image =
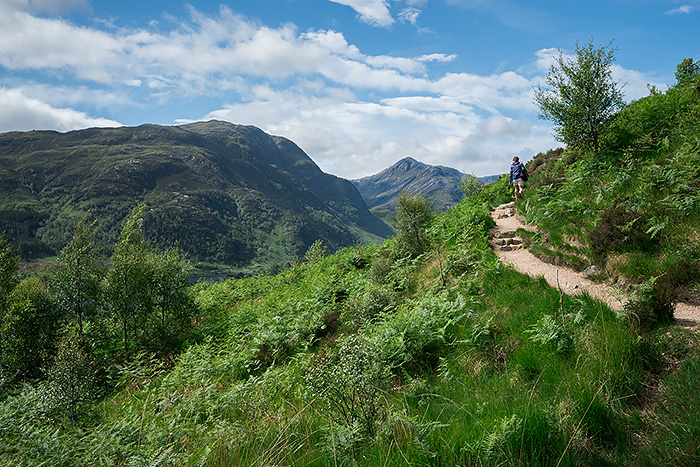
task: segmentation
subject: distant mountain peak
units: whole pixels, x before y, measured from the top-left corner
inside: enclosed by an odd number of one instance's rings
[[[402,159],[396,163],[391,167],[389,169],[393,168],[406,171],[412,170],[416,168],[421,168],[427,165],[421,162],[420,162],[409,156]]]
[[[417,194],[426,196],[438,210],[444,210],[456,204],[463,196],[461,189],[461,181],[466,175],[456,169],[439,165],[428,165],[409,156],[402,159],[377,174],[352,181],[358,188],[368,206],[373,209],[376,215],[380,215],[380,211],[393,211],[398,201],[398,196],[403,192],[413,195]],[[485,177],[478,179],[483,183],[492,182],[496,177]]]
[[[405,157],[386,169],[377,174],[353,181],[365,199],[368,206],[379,210],[394,210],[400,193],[418,194],[426,196],[439,210],[443,210],[457,203],[462,197],[460,183],[464,174],[455,169],[446,167],[429,165],[410,157]]]

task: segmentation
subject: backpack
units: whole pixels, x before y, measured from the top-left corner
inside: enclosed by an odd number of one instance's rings
[[[528,181],[529,177],[529,175],[524,165],[522,164],[520,165],[521,179],[524,181]]]

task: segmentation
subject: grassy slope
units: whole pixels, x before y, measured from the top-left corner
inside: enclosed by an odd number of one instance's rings
[[[697,89],[686,87],[670,89],[666,94],[653,95],[632,103],[617,116],[604,142],[599,157],[571,152],[542,154],[530,163],[530,168],[536,175],[531,184],[527,198],[521,206],[530,221],[536,223],[545,234],[538,239],[544,256],[581,267],[597,263],[604,271],[604,275],[624,287],[643,283],[660,276],[669,288],[677,288],[676,295],[687,300],[698,295],[700,248],[700,109]]]
[[[416,261],[398,260],[391,240],[382,247],[355,248],[269,276],[197,286],[196,293],[206,318],[199,328],[202,338],[168,367],[145,358],[123,367],[117,378],[119,390],[104,401],[94,415],[66,426],[43,422],[36,401],[41,392],[29,389],[4,404],[0,413],[2,462],[105,465],[240,465],[407,465],[608,465],[649,464],[673,458],[680,465],[698,460],[698,449],[679,440],[697,439],[698,416],[688,409],[687,395],[697,393],[697,338],[680,330],[639,335],[609,309],[587,298],[562,298],[542,281],[525,277],[499,265],[486,243],[489,206],[508,198],[503,180],[439,218],[431,232],[441,240],[442,264],[446,282],[443,287],[434,252]],[[332,401],[344,401],[366,410],[376,431],[368,436],[358,415],[353,426]],[[668,366],[687,359],[662,387],[656,383]],[[687,423],[675,423],[681,413]]]
[[[439,217],[429,231],[439,247],[416,260],[403,259],[393,238],[380,247],[352,248],[287,269],[280,274],[197,286],[194,291],[203,314],[194,343],[169,365],[143,357],[114,372],[115,391],[100,404],[99,409],[72,425],[48,421],[40,412],[41,391],[30,387],[0,405],[0,464],[31,465],[253,465],[696,465],[700,460],[700,397],[698,337],[692,332],[667,326],[640,333],[624,318],[591,299],[563,297],[540,280],[528,278],[500,265],[486,242],[490,208],[511,198],[503,179]],[[617,181],[613,175],[627,165],[613,159],[585,183],[578,180],[592,160],[569,154],[534,174],[525,208],[545,231],[550,245],[569,242],[583,258],[593,257],[587,237],[601,211],[590,211],[594,199],[604,208],[612,205],[614,186],[640,184],[635,176],[682,169],[681,159],[697,157],[697,141],[679,142],[664,165],[652,155],[643,166]],[[672,230],[655,244],[651,258],[662,266],[669,257],[673,239],[687,239],[683,229]],[[579,216],[557,226],[555,212]],[[680,224],[682,217],[668,209],[662,213]],[[675,188],[653,193],[654,197],[669,197]],[[628,191],[627,201],[642,202]],[[653,220],[662,214],[643,210]]]

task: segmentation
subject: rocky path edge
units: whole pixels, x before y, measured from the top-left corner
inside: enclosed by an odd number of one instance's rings
[[[514,202],[500,205],[492,211],[491,215],[496,225],[489,231],[490,243],[502,263],[513,267],[516,271],[534,277],[543,277],[549,285],[560,290],[568,295],[576,295],[586,292],[591,296],[605,303],[612,309],[621,312],[628,297],[620,291],[606,284],[595,282],[589,279],[582,273],[566,268],[546,263],[533,255],[522,245],[522,241],[516,233],[519,228],[531,231],[537,230],[532,226],[525,224],[518,213]],[[695,327],[700,326],[700,307],[677,302],[675,307],[674,318],[677,324],[689,327]]]

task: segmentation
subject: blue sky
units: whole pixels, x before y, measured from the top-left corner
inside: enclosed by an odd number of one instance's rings
[[[647,83],[664,89],[674,81],[675,66],[688,56],[700,60],[700,0],[493,1],[489,0],[258,0],[214,1],[146,0],[0,0],[0,132],[37,129],[69,130],[97,126],[134,126],[144,123],[172,125],[213,118],[253,126],[294,141],[325,171],[348,179],[377,173],[407,155],[427,163],[453,167],[479,176],[505,172],[513,155],[526,159],[541,151],[559,146],[552,136],[551,123],[538,119],[531,89],[542,81],[558,50],[571,54],[577,41],[604,45],[613,40],[617,48],[614,78],[623,84],[627,102],[648,95]]]

